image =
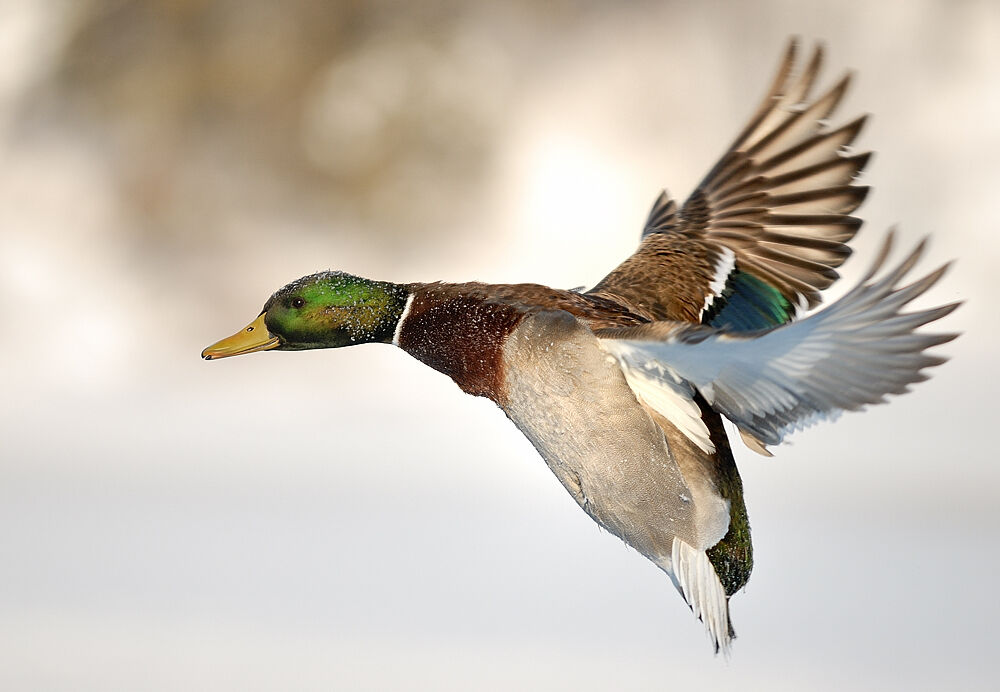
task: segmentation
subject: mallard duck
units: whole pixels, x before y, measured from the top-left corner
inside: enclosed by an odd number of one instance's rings
[[[664,191],[653,204],[637,251],[589,291],[562,290],[536,284],[432,283],[396,284],[330,271],[305,276],[275,291],[249,326],[202,351],[207,360],[261,351],[333,348],[366,343],[391,343],[454,380],[464,392],[493,400],[532,443],[571,496],[592,519],[663,569],[708,632],[716,650],[728,650],[733,636],[728,599],[746,583],[752,568],[752,546],[741,481],[721,419],[730,419],[749,448],[763,454],[795,430],[904,392],[944,359],[926,352],[957,335],[917,332],[916,328],[949,314],[958,304],[903,313],[903,308],[939,280],[947,265],[908,285],[901,285],[923,252],[923,242],[894,268],[882,271],[893,238],[890,232],[870,270],[852,290],[828,307],[797,320],[836,279],[862,221],[852,215],[869,189],[854,182],[871,154],[846,152],[864,125],[864,116],[831,130],[825,124],[847,90],[849,75],[817,98],[809,97],[824,56],[819,46],[803,69],[796,70],[797,45],[791,42],[763,102],[724,155],[680,208]]]

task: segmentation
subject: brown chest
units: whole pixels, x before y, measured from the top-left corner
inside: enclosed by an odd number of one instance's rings
[[[478,396],[485,396],[501,404],[505,401],[504,370],[502,355],[504,342],[524,316],[515,306],[487,302],[479,296],[416,293],[412,300],[400,326],[396,341],[401,348],[422,362],[452,378],[467,393]]]

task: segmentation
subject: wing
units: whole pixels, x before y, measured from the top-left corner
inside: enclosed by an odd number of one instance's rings
[[[868,188],[851,184],[870,158],[870,153],[847,155],[844,150],[858,136],[866,117],[860,117],[837,129],[827,129],[826,122],[843,98],[851,76],[844,76],[833,88],[816,98],[809,97],[823,60],[823,47],[817,47],[805,69],[795,74],[797,43],[791,42],[771,88],[744,129],[679,210],[664,191],[657,200],[649,216],[638,251],[594,287],[590,292],[624,302],[651,319],[697,322],[739,331],[767,328],[791,321],[801,303],[812,307],[820,301],[820,292],[838,278],[836,270],[851,252],[846,245],[862,223],[850,214],[864,201]]]
[[[920,257],[926,243],[922,242],[900,265],[878,280],[872,280],[886,258],[893,238],[890,233],[875,265],[856,287],[832,305],[808,318],[771,330],[750,334],[730,334],[706,327],[663,322],[631,328],[597,331],[604,347],[616,355],[626,367],[639,370],[651,378],[663,378],[698,390],[711,406],[735,423],[741,430],[766,444],[778,444],[788,433],[845,410],[859,410],[866,405],[885,402],[885,395],[905,393],[913,383],[927,379],[922,370],[945,362],[943,358],[927,354],[925,350],[954,339],[958,334],[926,334],[914,330],[954,311],[958,303],[906,313],[901,309],[936,283],[946,270],[947,265],[908,285],[898,286]]]
[[[662,430],[636,400],[614,358],[602,349],[593,333],[565,311],[547,311],[528,315],[504,344],[505,396],[501,407],[535,447],[575,500],[593,519],[667,571],[697,616],[704,620],[717,646],[725,648],[731,635],[725,591],[705,551],[725,536],[729,523],[729,504],[713,485],[686,480],[668,446]]]

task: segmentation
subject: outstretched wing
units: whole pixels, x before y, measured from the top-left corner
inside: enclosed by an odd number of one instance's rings
[[[737,335],[706,327],[663,322],[629,328],[597,331],[603,346],[623,362],[624,366],[670,382],[676,388],[680,382],[699,392],[711,406],[735,423],[740,429],[766,444],[779,444],[788,433],[839,413],[886,401],[885,395],[905,393],[911,384],[928,378],[922,371],[945,361],[924,351],[953,339],[958,335],[918,333],[917,328],[953,312],[958,303],[906,313],[901,309],[936,283],[947,269],[947,265],[908,285],[897,287],[920,257],[924,247],[923,241],[900,265],[876,281],[872,280],[884,261],[892,242],[890,233],[875,265],[856,287],[832,305],[800,321],[763,332]]]
[[[838,278],[836,270],[851,252],[847,245],[862,223],[851,214],[865,198],[868,188],[851,183],[868,162],[871,153],[848,155],[844,149],[855,140],[865,121],[864,115],[834,130],[825,125],[845,94],[851,75],[817,98],[809,97],[823,61],[823,47],[817,47],[805,68],[796,75],[797,43],[790,44],[770,90],[742,132],[679,210],[664,191],[651,210],[639,249],[590,291],[623,302],[651,319],[697,322],[734,330],[751,330],[776,326],[792,319],[799,305],[815,306],[820,300],[820,292]]]
[[[685,478],[667,444],[663,431],[637,401],[615,360],[602,349],[596,336],[567,312],[549,311],[527,315],[504,344],[505,396],[500,406],[535,447],[578,504],[597,522],[667,571],[697,616],[704,620],[717,646],[726,647],[731,635],[725,591],[705,551],[724,537],[729,525],[729,505],[713,484]]]

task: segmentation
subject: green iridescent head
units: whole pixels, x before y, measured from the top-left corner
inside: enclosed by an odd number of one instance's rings
[[[290,283],[273,294],[256,320],[236,334],[205,349],[202,354],[207,360],[264,350],[300,350],[339,347],[368,342],[391,342],[397,324],[403,311],[409,291],[404,285],[374,281],[339,272],[328,271],[307,276]]]

